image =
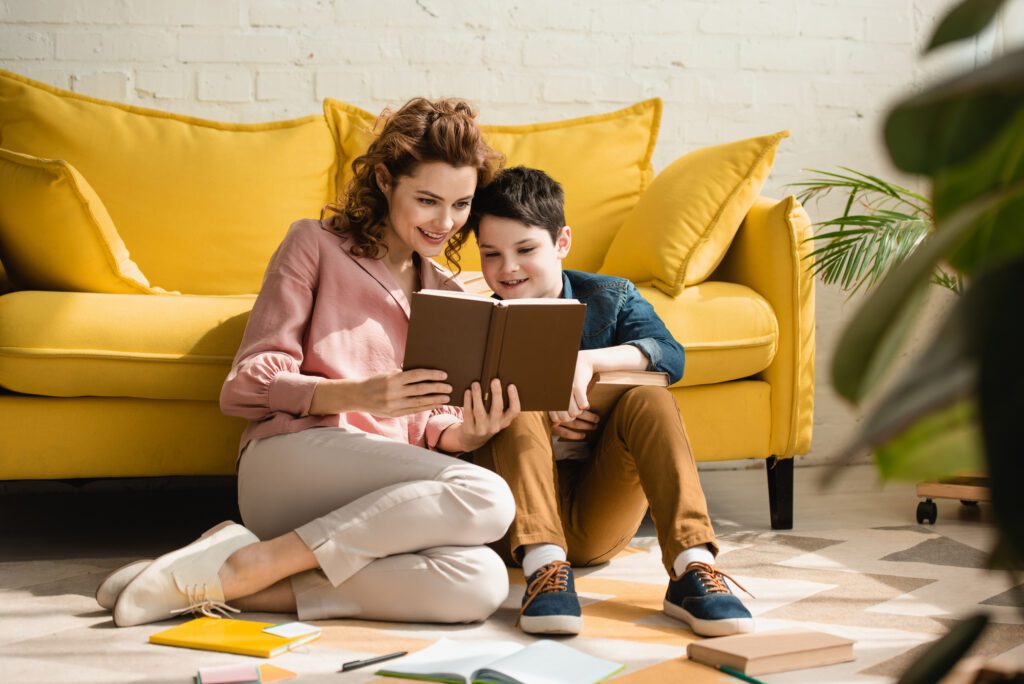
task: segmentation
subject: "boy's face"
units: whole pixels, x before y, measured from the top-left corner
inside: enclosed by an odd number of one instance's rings
[[[571,232],[568,226],[563,227],[554,243],[549,232],[542,228],[528,225],[514,219],[485,215],[480,222],[478,240],[484,277],[489,286],[496,294],[505,299],[532,298],[556,298],[562,295],[562,261],[568,253],[571,243]]]

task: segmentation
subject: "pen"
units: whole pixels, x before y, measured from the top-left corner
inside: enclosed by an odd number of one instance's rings
[[[359,668],[406,655],[407,655],[408,651],[400,651],[363,660],[359,660],[347,662],[342,665],[342,669],[338,672],[345,672]]]
[[[765,684],[761,680],[754,678],[727,666],[719,665],[717,669],[733,677],[752,684]]]

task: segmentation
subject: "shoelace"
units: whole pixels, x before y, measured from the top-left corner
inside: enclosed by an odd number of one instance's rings
[[[713,566],[698,561],[694,561],[687,566],[686,570],[694,569],[697,571],[697,575],[703,586],[708,593],[731,593],[725,581],[726,578],[731,581],[739,588],[752,598],[757,598],[732,577]]]
[[[526,599],[521,608],[515,626],[518,626],[523,613],[536,597],[543,593],[551,591],[566,591],[568,587],[568,575],[571,565],[566,561],[553,561],[547,565],[527,587]]]
[[[232,617],[230,613],[240,613],[241,611],[230,606],[224,602],[207,597],[207,585],[202,585],[191,585],[186,587],[185,592],[189,605],[184,608],[172,610],[171,614],[180,614],[184,613],[199,614],[213,618]]]

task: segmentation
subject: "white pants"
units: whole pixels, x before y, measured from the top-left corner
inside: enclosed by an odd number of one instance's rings
[[[241,457],[238,481],[239,507],[245,526],[262,539],[269,539],[294,530],[315,555],[321,568],[292,577],[299,619],[354,617],[395,621],[468,622],[486,619],[507,598],[508,578],[504,563],[485,545],[502,537],[514,518],[514,500],[503,479],[483,468],[419,447],[340,428],[317,428],[251,441]]]

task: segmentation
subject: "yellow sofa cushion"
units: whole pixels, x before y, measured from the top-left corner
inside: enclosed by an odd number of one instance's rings
[[[356,106],[330,98],[325,98],[323,102],[324,115],[335,144],[338,159],[345,161],[340,164],[337,172],[336,199],[342,197],[353,176],[351,162],[366,151],[374,136],[374,127],[378,116]]]
[[[692,151],[672,163],[655,178],[619,231],[607,252],[599,272],[627,278],[637,283],[651,284],[671,296],[677,296],[685,287],[704,281],[723,258],[741,222],[757,197],[771,169],[778,143],[789,134],[787,130],[778,133]]]
[[[759,380],[736,380],[736,381],[690,387],[673,387],[671,391],[680,409],[695,457],[700,461],[764,458],[775,454],[769,449],[772,419],[771,397],[773,388],[769,383]]]
[[[103,202],[136,263],[151,281],[167,289],[199,294],[258,293],[265,266],[291,223],[300,217],[317,217],[323,205],[334,197],[336,158],[331,134],[323,115],[261,124],[222,123],[114,103],[79,95],[0,70],[0,147],[40,157],[67,160],[87,179]]]
[[[151,288],[149,282],[131,258],[106,209],[91,187],[72,165],[64,161],[44,159],[0,149],[0,256],[20,288],[29,289],[116,293],[160,293],[160,288]]]
[[[159,297],[117,294],[23,291],[0,296],[0,386],[16,392],[57,397],[93,396],[216,401],[239,344],[255,296],[193,296]]]
[[[56,398],[21,395],[0,395],[0,468],[4,479],[42,479],[219,475],[234,475],[239,440],[247,422],[243,419],[223,416],[217,402],[94,397]]]
[[[522,165],[542,169],[563,185],[566,195],[566,220],[574,231],[574,246],[564,265],[568,268],[596,272],[615,235],[645,190],[653,173],[650,161],[659,129],[662,107],[661,99],[651,99],[618,111],[560,121],[523,125],[482,125],[485,139],[506,157],[506,166]],[[365,150],[371,138],[369,132],[375,117],[367,112],[327,98],[323,106],[339,147],[339,157],[350,160]],[[472,238],[463,248],[460,263],[464,270],[480,270],[478,250]]]
[[[749,377],[767,368],[774,359],[778,345],[779,325],[771,305],[758,293],[748,287],[732,283],[709,281],[684,290],[680,296],[673,298],[652,287],[642,286],[638,288],[685,350],[685,366],[683,379],[674,386],[690,386],[711,384]]]

